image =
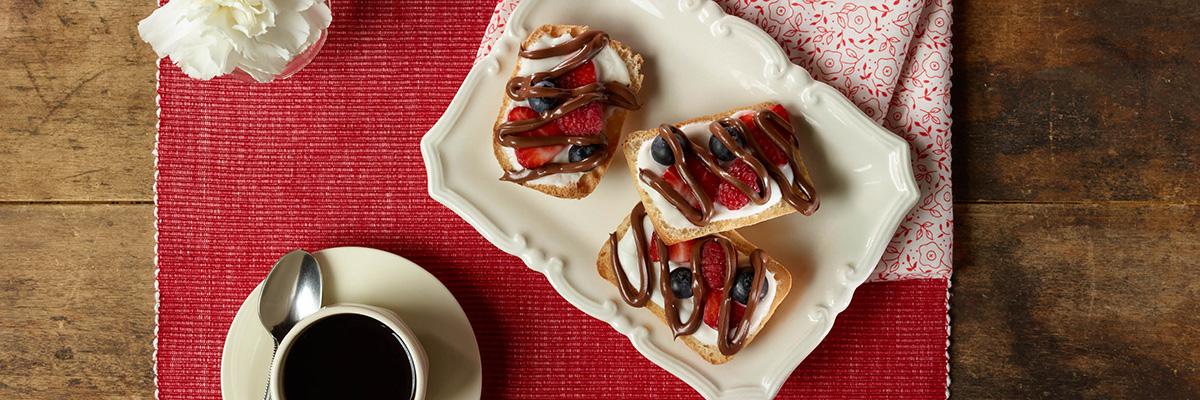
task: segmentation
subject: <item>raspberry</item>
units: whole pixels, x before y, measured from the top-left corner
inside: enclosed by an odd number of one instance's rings
[[[704,305],[704,323],[713,328],[717,328],[722,295],[718,292],[707,293]]]
[[[723,205],[730,210],[738,210],[744,207],[749,201],[749,197],[741,192],[734,186],[728,182],[722,181],[719,186],[717,197],[717,202]],[[743,161],[737,161],[728,167],[728,172],[734,177],[740,181],[747,184],[752,190],[759,192],[761,189],[756,175],[749,165]]]
[[[743,123],[747,126],[747,131],[754,141],[762,147],[764,155],[770,162],[776,165],[782,165],[788,162],[787,154],[754,124],[753,113],[748,113],[739,117]],[[785,117],[785,120],[789,118]]]
[[[713,291],[717,291],[724,288],[725,280],[725,264],[726,260],[724,250],[721,246],[713,242],[707,242],[702,250],[702,257],[701,261],[703,278],[707,288]]]
[[[557,127],[567,136],[584,136],[600,134],[604,129],[603,105],[597,102],[592,102],[563,115],[563,116],[556,120]]]
[[[557,83],[558,87],[566,89],[573,89],[597,82],[597,76],[595,66],[593,62],[589,60],[583,64],[568,72],[557,79]]]

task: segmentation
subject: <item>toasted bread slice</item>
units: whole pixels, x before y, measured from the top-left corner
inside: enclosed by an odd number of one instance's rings
[[[655,204],[650,196],[652,189],[642,183],[639,177],[638,159],[640,149],[659,134],[657,128],[629,133],[623,149],[634,184],[649,216],[662,240],[672,244],[707,235],[734,230],[774,218],[796,212],[797,210],[781,199],[775,204],[757,213],[737,218],[715,220],[702,227],[688,223],[682,226],[674,226],[666,222],[661,210]],[[696,123],[707,123],[745,111],[767,110],[778,104],[772,101],[694,118],[673,124],[678,127]],[[812,182],[803,159],[797,154],[798,166],[807,181]],[[776,190],[781,190],[776,184]],[[715,198],[716,194],[709,194]]]
[[[518,184],[556,197],[577,199],[585,197],[593,191],[608,168],[620,142],[624,121],[629,111],[619,107],[607,106],[611,111],[605,122],[604,134],[608,143],[608,155],[595,169],[582,174],[573,184],[557,185],[540,183],[535,180]],[[630,77],[630,88],[635,95],[640,92],[643,80],[642,70],[643,58],[618,40],[610,38],[609,47],[615,51],[624,62]],[[494,155],[504,171],[518,171],[526,169],[510,158],[499,143],[496,128],[506,121],[512,99],[505,95],[503,102],[493,127],[493,143]],[[556,37],[566,34],[576,36],[590,30],[588,26],[570,25],[543,25],[529,35],[522,44],[522,50],[533,44],[544,35]],[[515,77],[520,67],[522,60],[519,56],[510,76]]]
[[[777,308],[789,294],[792,282],[791,274],[784,266],[768,256],[768,262],[764,268],[774,276],[771,283],[775,289],[775,294],[770,303],[760,303],[758,307],[766,307],[767,313],[761,324],[752,328],[745,341],[743,350],[749,347],[759,332],[766,326],[773,316]],[[682,342],[710,364],[722,364],[732,359],[737,354],[726,356],[720,351],[716,344],[707,344],[695,339],[692,334],[678,337]],[[611,261],[611,250],[607,240],[600,249],[596,263],[599,275],[616,287],[618,286]],[[758,248],[734,230],[718,234],[728,239],[739,253],[748,254]],[[645,307],[662,321],[664,325],[668,324],[663,306],[652,301],[647,303]],[[628,216],[617,229],[616,234],[618,238],[622,238],[631,225]],[[661,334],[670,335],[670,328],[658,330]],[[659,290],[658,285],[650,285],[653,292]],[[703,312],[697,306],[696,312]],[[701,329],[710,328],[704,324]],[[647,236],[652,233],[647,231]]]

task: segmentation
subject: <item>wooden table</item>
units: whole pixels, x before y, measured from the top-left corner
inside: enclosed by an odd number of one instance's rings
[[[1200,2],[1189,0],[1022,0],[956,3],[954,79],[954,156],[957,232],[952,304],[951,391],[955,398],[1200,398],[1200,165]],[[0,0],[0,111],[0,319],[0,398],[147,398],[153,396],[153,227],[154,55],[135,33],[136,22],[151,11],[153,2]]]

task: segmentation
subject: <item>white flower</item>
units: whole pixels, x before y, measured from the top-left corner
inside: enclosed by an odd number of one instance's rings
[[[171,0],[139,23],[138,30],[142,39],[151,45],[160,58],[168,56],[190,77],[205,80],[231,73],[235,68],[244,71],[260,82],[268,82],[281,73],[291,60],[316,42],[331,22],[331,12],[324,0]]]

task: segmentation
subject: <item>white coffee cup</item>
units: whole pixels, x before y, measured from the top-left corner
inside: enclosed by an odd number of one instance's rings
[[[368,305],[344,303],[324,307],[315,313],[299,321],[282,340],[278,347],[269,371],[270,383],[268,390],[271,399],[284,400],[284,381],[283,370],[292,346],[308,327],[321,320],[334,315],[355,314],[369,317],[388,327],[402,342],[412,365],[413,389],[412,399],[417,400],[424,399],[427,387],[428,362],[424,350],[416,336],[397,315],[389,310]]]

